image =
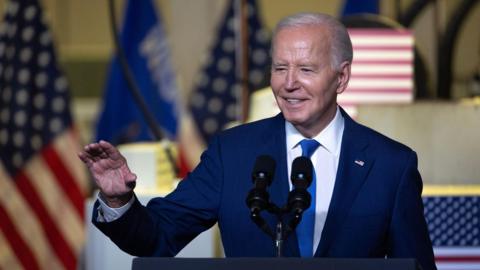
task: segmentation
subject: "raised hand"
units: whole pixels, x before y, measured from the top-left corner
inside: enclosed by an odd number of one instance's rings
[[[100,191],[100,195],[110,207],[120,207],[127,203],[131,199],[136,182],[136,175],[129,170],[126,160],[116,148],[108,142],[102,140],[97,143],[88,144],[83,148],[85,149],[78,154],[79,158],[86,164],[96,183]]]

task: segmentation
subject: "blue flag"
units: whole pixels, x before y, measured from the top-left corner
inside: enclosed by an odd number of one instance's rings
[[[164,30],[159,15],[155,13],[154,3],[150,0],[128,0],[124,23],[120,36],[121,45],[124,49],[127,60],[143,97],[158,123],[168,138],[173,138],[177,135],[178,103],[175,75],[171,67],[170,54]],[[109,76],[104,94],[103,109],[98,122],[96,139],[108,140],[114,144],[118,144],[135,141],[147,141],[156,139],[150,130],[138,106],[134,101],[121,70],[120,63],[115,56],[111,64]]]
[[[197,78],[195,87],[189,100],[189,108],[198,130],[204,142],[208,142],[214,134],[224,129],[231,122],[240,120],[238,104],[242,94],[241,82],[236,70],[237,65],[236,52],[236,35],[234,10],[236,1],[230,1],[227,11],[219,26],[217,37],[209,54],[209,59]],[[269,72],[270,62],[269,58],[270,38],[270,33],[262,27],[256,0],[247,0],[248,47],[248,90],[253,91],[266,86],[266,76]]]
[[[345,0],[342,12],[342,16],[355,15],[353,14],[365,13],[378,14],[379,12],[379,1],[377,0]]]

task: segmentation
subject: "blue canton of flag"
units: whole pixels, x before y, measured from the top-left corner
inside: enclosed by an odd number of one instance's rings
[[[436,263],[439,270],[444,269],[480,269],[480,198],[477,196],[424,196],[425,217],[427,221],[434,250]]]
[[[230,122],[239,121],[239,104],[242,94],[242,86],[236,70],[238,63],[236,57],[236,42],[235,1],[230,1],[229,7],[223,20],[219,26],[219,32],[205,64],[196,81],[195,87],[189,100],[189,107],[197,129],[205,142],[208,142],[212,135],[226,127]],[[250,91],[265,87],[265,74],[269,72],[269,61],[270,33],[262,27],[258,12],[256,1],[249,0],[247,4],[248,44],[248,87]]]
[[[73,127],[67,81],[58,67],[51,34],[45,22],[41,7],[37,0],[11,0],[7,2],[5,16],[0,28],[0,232],[0,269],[76,269],[79,255],[83,248],[84,240],[83,216],[85,198],[89,190],[89,182],[75,153],[79,150],[78,137]]]
[[[379,1],[377,0],[345,0],[343,6],[342,12],[342,16],[355,15],[362,14],[360,13],[365,13],[378,14],[379,12]]]
[[[178,104],[176,81],[175,74],[171,68],[170,53],[164,30],[159,14],[155,13],[154,3],[150,0],[129,0],[127,6],[124,23],[120,39],[128,62],[142,95],[164,133],[172,140],[177,134]],[[134,101],[123,75],[118,59],[114,57],[110,69],[110,74],[104,94],[104,100],[103,110],[97,124],[97,140],[103,139],[118,144],[135,141],[146,141],[155,139],[137,105]]]

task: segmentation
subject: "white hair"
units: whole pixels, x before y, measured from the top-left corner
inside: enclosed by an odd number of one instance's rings
[[[332,16],[326,14],[316,13],[298,13],[284,18],[277,24],[273,33],[273,41],[280,30],[287,28],[292,28],[306,26],[322,26],[327,28],[330,33],[331,42],[330,43],[332,55],[332,67],[336,69],[340,68],[340,64],[345,61],[352,62],[353,54],[352,44],[349,35],[345,26]],[[272,52],[274,48],[274,42],[272,42]]]

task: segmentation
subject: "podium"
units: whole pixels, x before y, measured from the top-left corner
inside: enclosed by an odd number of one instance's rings
[[[298,270],[416,270],[421,269],[415,259],[388,259],[376,258],[372,259],[328,258],[309,258],[307,259],[297,258],[214,258],[156,258],[133,258],[132,270],[151,270],[155,269],[170,270],[246,270],[244,269],[259,270],[271,269],[280,270],[289,270],[293,269]]]

